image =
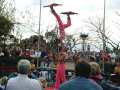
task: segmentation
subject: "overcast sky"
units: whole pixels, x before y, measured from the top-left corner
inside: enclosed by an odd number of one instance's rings
[[[63,11],[73,11],[79,13],[78,15],[71,16],[72,24],[73,25],[65,30],[67,34],[79,34],[80,32],[84,32],[89,33],[89,31],[87,29],[84,21],[88,20],[89,17],[103,17],[103,14],[104,0],[41,0],[42,1],[42,5],[41,22],[41,32],[44,34],[46,32],[46,28],[48,28],[48,27],[52,29],[56,24],[56,20],[54,16],[51,13],[49,8],[43,8],[44,5],[47,5],[51,3],[59,3],[64,5],[55,8],[58,13],[61,13]],[[116,23],[120,23],[120,16],[119,18],[116,14],[116,12],[120,12],[120,0],[106,0],[106,27],[108,31],[109,29],[110,34],[112,39],[119,40],[120,34],[120,30],[118,30]],[[19,0],[15,0],[17,10],[25,12],[26,9],[28,9],[32,15],[31,22],[34,22],[35,24],[35,31],[39,30],[38,29],[39,11],[39,5],[40,0]],[[30,36],[32,32],[30,30],[26,30],[25,34],[24,32],[24,37],[28,37]],[[62,15],[61,16],[63,21],[66,22],[66,16]],[[20,16],[19,14],[15,14],[17,15],[15,16],[20,18]],[[20,21],[23,22],[27,22],[24,20]],[[28,15],[29,19],[31,18]]]

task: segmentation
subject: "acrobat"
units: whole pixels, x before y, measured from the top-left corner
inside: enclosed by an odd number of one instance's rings
[[[65,29],[71,26],[71,20],[70,15],[71,15],[78,14],[73,12],[72,11],[60,13],[63,14],[67,15],[67,23],[65,24],[63,23],[59,15],[58,15],[53,7],[57,6],[61,6],[61,4],[58,4],[54,3],[52,4],[51,4],[47,6],[44,7],[50,7],[52,13],[55,17],[58,23],[59,27],[60,39],[61,41],[65,39]]]

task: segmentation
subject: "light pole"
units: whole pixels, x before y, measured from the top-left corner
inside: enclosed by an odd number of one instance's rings
[[[106,0],[104,0],[104,10],[103,23],[103,50],[106,51],[106,41],[105,32],[105,28],[106,16]]]
[[[41,6],[42,0],[40,0],[40,1],[39,14],[39,23],[38,36],[38,52],[39,54],[40,46],[40,38],[41,26]],[[39,58],[38,56],[37,63],[37,67],[39,67]]]
[[[87,40],[88,34],[81,34],[80,37],[81,37],[83,42],[82,41],[82,45],[83,57],[85,54],[85,48],[86,50],[85,43],[86,38]]]
[[[40,4],[39,11],[40,9],[39,14],[39,23],[38,36],[38,51],[40,48],[40,38],[41,26],[41,5],[42,1],[40,0]]]
[[[103,51],[104,53],[103,54],[107,53],[106,52],[106,42],[105,31],[105,27],[106,15],[106,0],[104,0],[104,10],[103,23]],[[102,70],[104,74],[104,59],[103,57],[102,64]]]

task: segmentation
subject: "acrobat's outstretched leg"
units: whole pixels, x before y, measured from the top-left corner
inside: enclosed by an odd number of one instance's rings
[[[71,15],[67,14],[67,24],[63,24],[63,23],[60,17],[56,12],[53,7],[53,5],[51,5],[50,8],[52,13],[56,18],[57,21],[59,25],[60,34],[60,38],[62,41],[65,37],[65,33],[64,29],[70,26],[71,26],[71,21],[70,16]]]

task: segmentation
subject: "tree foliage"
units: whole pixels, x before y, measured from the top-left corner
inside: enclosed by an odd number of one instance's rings
[[[7,1],[9,0],[0,0],[0,37],[3,36],[7,36],[5,35],[9,34],[12,29],[14,25],[14,23],[13,23],[15,19],[14,15],[15,11],[15,9],[14,5],[13,0]]]
[[[9,33],[10,33],[11,28],[12,30],[13,25],[10,20],[9,20],[3,16],[0,16],[0,36],[4,35],[5,36]]]
[[[53,30],[45,33],[45,36],[47,40],[47,45],[48,49],[52,50],[53,52],[57,51],[58,46],[59,42],[59,40],[57,36],[57,34],[54,30],[57,28],[53,28],[55,29]]]

